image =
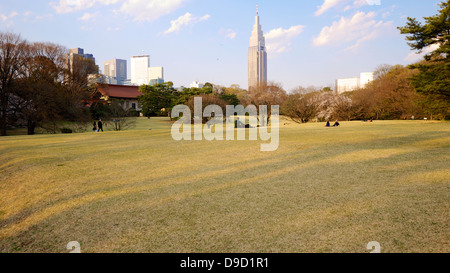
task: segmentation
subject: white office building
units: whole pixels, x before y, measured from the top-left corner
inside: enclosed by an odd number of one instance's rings
[[[335,89],[338,93],[342,93],[349,92],[364,88],[364,87],[374,79],[374,75],[373,72],[363,72],[365,73],[361,73],[359,78],[348,78],[340,79],[336,80],[336,89]]]
[[[142,56],[132,56],[131,59],[131,84],[136,85],[138,85],[149,84],[150,80],[149,78],[150,56],[148,55],[144,55]]]
[[[360,88],[364,88],[366,85],[374,80],[374,74],[375,73],[371,72],[360,73]]]
[[[204,84],[203,84],[198,81],[195,81],[190,84],[190,88],[203,88],[204,86]]]
[[[151,67],[148,69],[149,79],[149,84],[152,85],[164,83],[164,68],[162,67]]]

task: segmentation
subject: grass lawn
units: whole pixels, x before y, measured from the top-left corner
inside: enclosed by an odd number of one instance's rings
[[[1,137],[0,145],[0,252],[68,252],[65,247],[69,241],[81,242],[81,252],[265,252],[367,252],[366,246],[369,241],[379,241],[383,252],[450,252],[450,122],[416,121],[342,122],[341,128],[324,128],[324,123],[300,125],[285,121],[281,122],[279,150],[272,152],[260,152],[260,141],[173,141],[170,132],[171,123],[164,118],[148,120],[140,117],[135,130],[117,132]]]

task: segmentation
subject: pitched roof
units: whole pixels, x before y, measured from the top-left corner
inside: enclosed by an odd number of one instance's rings
[[[137,86],[112,85],[110,84],[102,84],[104,85],[99,85],[98,88],[101,94],[108,97],[113,98],[131,99],[135,99],[139,96],[143,94],[139,92],[139,87]]]

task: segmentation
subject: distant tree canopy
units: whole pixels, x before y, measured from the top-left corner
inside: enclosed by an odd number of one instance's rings
[[[183,90],[179,91],[173,88],[173,83],[169,82],[151,86],[149,85],[142,85],[139,90],[143,95],[138,98],[141,106],[143,115],[148,117],[155,116],[165,116],[169,115],[173,107],[177,105],[193,105],[193,97],[202,97],[204,106],[216,103],[221,106],[228,105],[237,105],[241,103],[236,93],[226,91],[227,88],[217,87],[210,83],[206,83],[202,88],[184,88]]]
[[[203,113],[206,107],[210,105],[216,105],[220,107],[223,115],[226,113],[226,105],[228,105],[226,101],[222,100],[219,96],[212,94],[203,94],[205,95],[201,95],[193,97],[192,97],[188,100],[186,104],[190,109],[191,113],[195,114],[194,99],[195,97],[202,98],[202,113]],[[192,120],[196,120],[194,119],[197,118],[201,119],[203,124],[207,123],[211,118],[207,118],[202,115],[200,117],[196,117],[192,114]]]
[[[148,85],[144,85],[140,86],[139,90],[143,95],[138,98],[139,102],[141,106],[143,115],[147,117],[156,116],[164,114],[169,111],[173,108],[176,96],[177,91],[173,88],[173,84],[169,83],[164,83],[158,84],[152,86]]]
[[[268,82],[270,83],[260,85],[254,88],[251,88],[246,99],[244,103],[246,105],[255,105],[259,110],[259,106],[267,106],[267,117],[269,121],[272,114],[272,107],[270,106],[277,105],[281,106],[287,98],[287,94],[280,84],[273,82]]]

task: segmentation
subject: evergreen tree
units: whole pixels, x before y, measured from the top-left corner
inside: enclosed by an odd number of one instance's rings
[[[448,117],[448,110],[450,98],[450,0],[441,3],[439,13],[433,16],[428,17],[424,17],[425,23],[423,24],[414,18],[408,18],[406,26],[398,28],[402,34],[407,35],[406,39],[411,49],[421,52],[425,50],[430,50],[430,53],[426,54],[423,62],[409,66],[410,68],[419,70],[420,72],[412,77],[412,83],[418,93],[424,94],[427,98],[427,102],[431,102],[434,106],[437,104],[441,105],[446,104],[447,106],[437,108],[444,109],[445,113],[435,113]]]

